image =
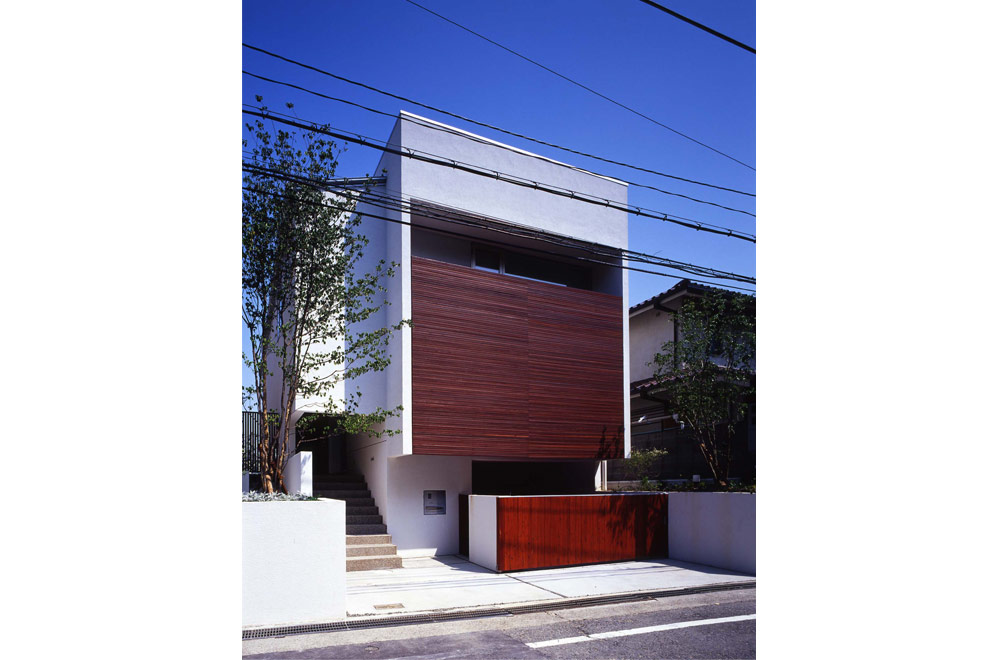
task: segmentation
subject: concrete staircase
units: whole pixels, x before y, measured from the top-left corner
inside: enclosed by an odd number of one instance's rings
[[[349,473],[339,473],[327,475],[313,475],[313,491],[315,496],[344,500],[346,504],[346,548],[348,572],[402,567],[402,560],[397,554],[397,547],[391,543],[391,538],[362,475]]]

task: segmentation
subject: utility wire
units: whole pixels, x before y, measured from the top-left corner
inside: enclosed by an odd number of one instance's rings
[[[585,247],[576,242],[554,238],[536,230],[514,228],[501,231],[518,237],[544,241],[564,247],[610,258],[620,257],[628,261],[664,267],[692,274],[736,281],[751,284],[756,282],[754,278],[678,261],[662,257],[631,251],[626,249],[608,248],[594,244],[590,247]],[[400,197],[374,194],[370,190],[366,195],[364,202],[383,209],[415,214],[439,220],[448,221],[448,211],[437,211],[428,208],[425,204],[439,204],[429,201],[422,203],[422,199],[415,202],[404,200]],[[510,225],[508,221],[486,217],[490,220]],[[481,227],[481,224],[473,222],[473,226]]]
[[[674,175],[598,156],[538,139],[470,118],[433,106],[385,91],[361,82],[355,81],[308,64],[244,43],[243,47],[321,74],[349,84],[363,88],[387,97],[402,101],[476,125],[566,152],[575,154],[596,160],[663,177],[752,197],[757,196],[752,193]]]
[[[583,194],[576,191],[549,186],[535,181],[451,159],[443,159],[432,154],[426,155],[418,150],[407,148],[403,150],[391,148],[386,142],[358,134],[354,137],[313,124],[309,125],[302,122],[284,118],[271,111],[265,113],[243,109],[244,114],[274,121],[287,125],[322,134],[392,154],[477,175],[563,197],[632,214],[675,224],[700,231],[726,236],[755,243],[755,236],[741,231],[700,222],[689,222],[665,213],[654,213],[639,207],[624,206],[609,200]],[[384,142],[384,147],[374,142]]]
[[[541,241],[600,256],[656,265],[702,276],[736,281],[755,285],[755,278],[634,251],[563,239],[532,229],[520,227],[506,220],[478,214],[473,215],[505,225],[503,228],[491,227],[473,219],[471,215],[465,219],[446,210],[438,211],[426,205],[433,205],[444,208],[439,202],[418,200],[415,207],[412,201],[367,190],[362,193],[349,185],[338,185],[334,182],[318,181],[312,178],[271,169],[251,163],[244,163],[243,168],[245,172],[265,175],[280,180],[324,190],[336,188],[340,191],[358,195],[364,203],[381,209],[416,214],[445,222],[478,228],[524,238]],[[457,209],[469,213],[473,213],[462,209]]]
[[[720,286],[754,293],[754,289],[727,284],[707,281],[698,279],[623,265],[575,255],[567,255],[537,248],[509,243],[497,240],[491,238],[490,242],[499,246],[534,252],[559,257],[599,264],[621,270],[630,270],[679,280],[686,279],[692,281],[714,286]],[[399,219],[358,211],[352,211],[354,215],[376,219],[402,225],[414,227],[435,233],[465,238],[470,238],[467,234],[421,225]],[[259,194],[265,194],[315,206],[329,208],[336,208],[319,202],[304,200],[276,191],[244,186],[243,190]],[[476,223],[467,223],[472,226],[489,231],[498,232],[499,230]],[[440,217],[441,220],[458,224],[465,224],[450,218]]]
[[[649,185],[626,180],[612,175],[589,171],[539,155],[529,153],[512,146],[488,140],[448,126],[416,120],[401,114],[397,115],[365,106],[355,102],[327,95],[295,84],[273,79],[243,70],[243,74],[271,83],[302,91],[321,98],[346,104],[373,113],[395,119],[400,119],[430,129],[458,136],[468,140],[501,148],[511,152],[576,171],[604,178],[614,178],[632,186],[653,190],[667,195],[679,197],[692,201],[746,214],[754,215],[746,211],[732,208],[709,201],[697,198]]]
[[[756,53],[755,49],[702,24],[693,20],[650,0],[639,0],[642,2],[666,13],[687,23],[748,51],[754,54]]]
[[[575,85],[659,126],[741,165],[755,171],[754,167],[709,145],[652,118],[583,84],[564,75],[493,40],[425,7],[411,0],[404,0],[409,3],[506,51]]]

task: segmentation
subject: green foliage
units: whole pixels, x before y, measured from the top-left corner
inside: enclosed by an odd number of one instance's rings
[[[340,147],[317,132],[272,130],[270,121],[258,120],[246,127],[250,138],[243,141],[251,156],[244,158],[242,241],[243,322],[250,331],[250,353],[243,356],[255,379],[253,385],[244,388],[244,406],[268,415],[261,455],[264,490],[283,489],[281,472],[290,454],[286,450],[296,398],[322,403],[325,412],[340,416],[342,429],[352,433],[369,432],[400,411],[377,409],[359,412],[360,393],[350,391],[343,402],[333,395],[339,382],[386,369],[389,363],[389,341],[407,320],[387,327],[375,327],[369,322],[388,303],[386,280],[395,275],[398,264],[379,261],[368,265],[361,263],[369,241],[361,231],[361,217],[353,214],[356,197],[348,194],[330,195],[324,183],[334,178]],[[274,394],[279,388],[268,386],[271,379],[280,379],[280,397]]]
[[[641,490],[652,490],[656,489],[650,480],[652,474],[653,466],[662,458],[668,454],[667,450],[656,448],[651,448],[647,449],[637,449],[632,451],[630,457],[624,460],[624,467],[626,475],[631,480],[640,480]]]
[[[702,481],[703,482],[688,482],[666,485],[663,489],[668,491],[675,492],[738,492],[755,493],[755,481],[751,480],[747,482],[729,482],[724,485]]]
[[[692,432],[716,482],[726,487],[735,425],[745,417],[755,393],[755,297],[717,290],[713,290],[698,298],[688,298],[675,317],[678,330],[678,341],[665,343],[654,359],[655,375],[672,409]]]

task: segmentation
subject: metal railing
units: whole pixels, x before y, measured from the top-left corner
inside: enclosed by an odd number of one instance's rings
[[[243,411],[243,424],[242,445],[243,451],[242,470],[248,472],[256,474],[261,472],[260,449],[260,442],[263,429],[263,414],[253,411]],[[278,436],[278,425],[272,420],[271,425],[272,438]]]

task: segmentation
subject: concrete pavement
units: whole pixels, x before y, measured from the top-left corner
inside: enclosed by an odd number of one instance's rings
[[[574,598],[753,581],[754,576],[727,570],[672,560],[649,560],[497,574],[457,556],[403,559],[403,568],[349,573],[347,577],[347,608],[349,617],[389,616],[410,613],[566,600]]]

